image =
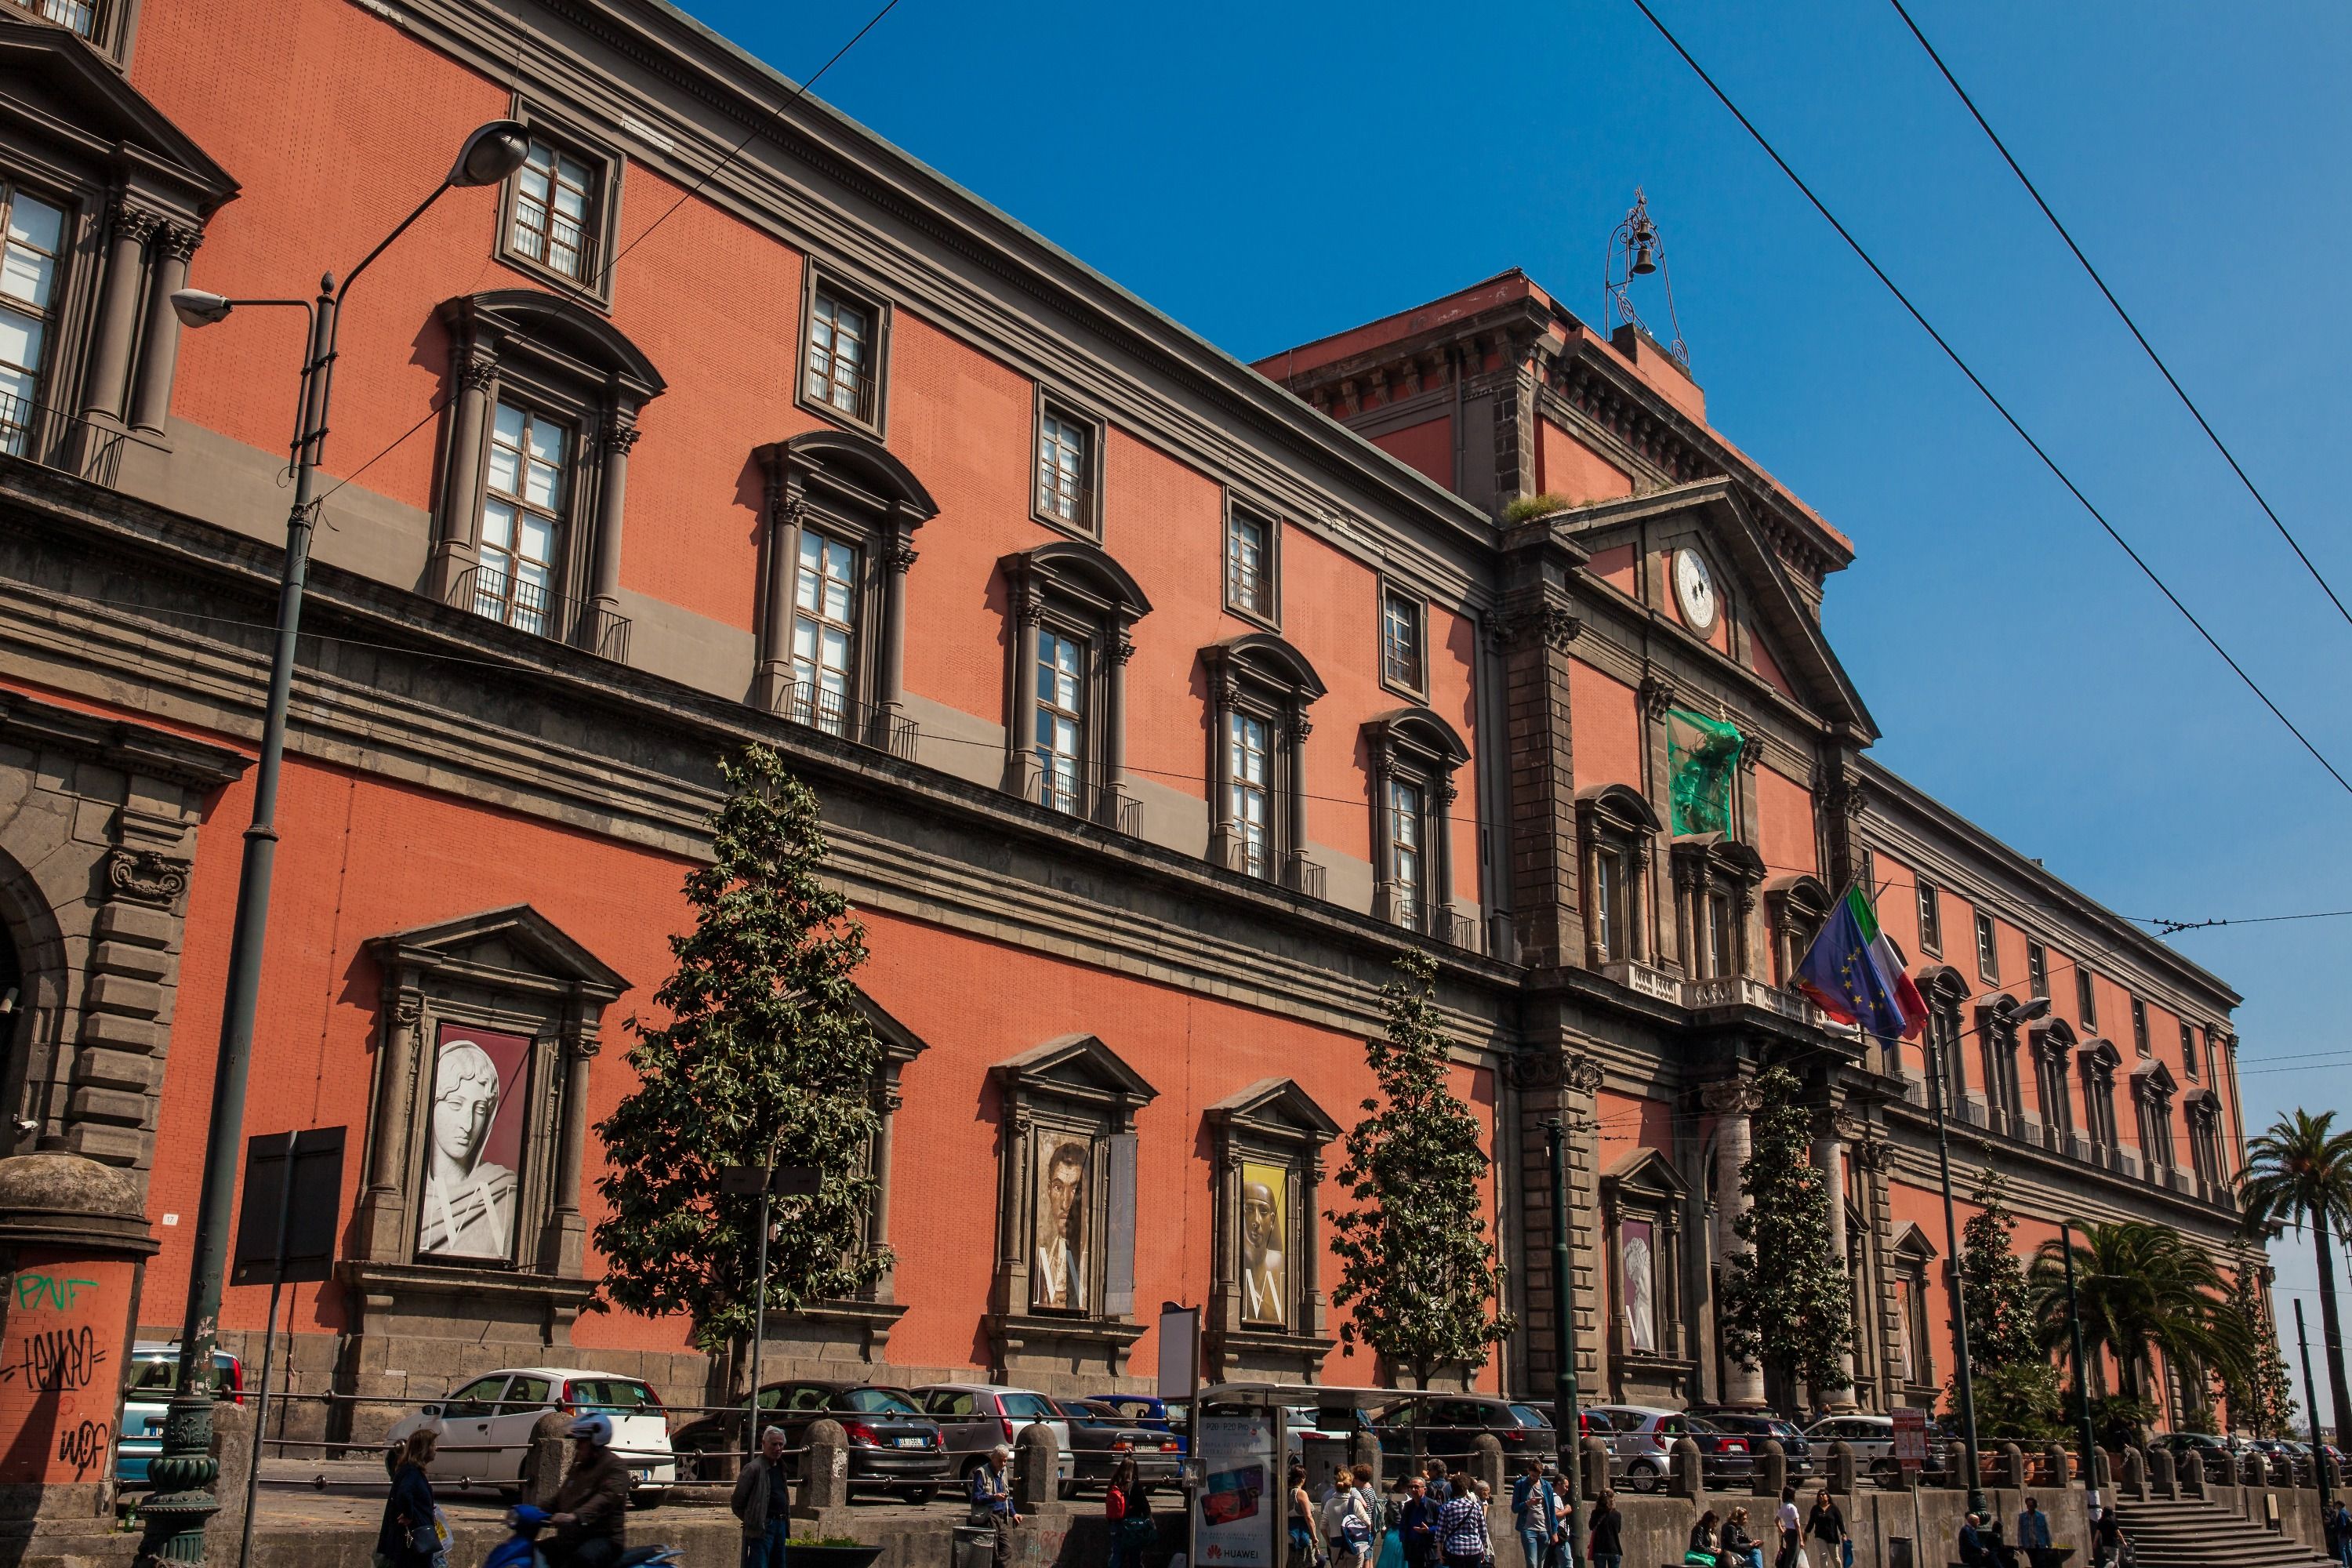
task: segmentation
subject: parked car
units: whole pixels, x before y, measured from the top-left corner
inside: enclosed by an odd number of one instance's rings
[[[610,1417],[614,1427],[613,1448],[633,1473],[632,1501],[642,1507],[657,1503],[678,1479],[667,1414],[656,1392],[642,1381],[580,1368],[527,1367],[501,1370],[478,1377],[442,1400],[426,1403],[418,1413],[394,1425],[386,1441],[397,1444],[416,1429],[430,1426],[441,1435],[436,1455],[426,1471],[438,1489],[488,1489],[512,1495],[520,1490],[537,1421],[552,1410],[571,1416],[600,1412]]]
[[[951,1474],[967,1479],[984,1463],[988,1453],[997,1443],[1014,1444],[1021,1431],[1033,1425],[1044,1424],[1053,1433],[1059,1451],[1058,1485],[1066,1493],[1074,1489],[1074,1462],[1069,1425],[1050,1396],[1034,1390],[968,1383],[928,1384],[912,1391],[923,1412],[939,1425],[949,1457]]]
[[[1769,1437],[1781,1443],[1787,1463],[1787,1473],[1792,1481],[1815,1476],[1818,1462],[1825,1462],[1826,1450],[1817,1457],[1804,1432],[1790,1422],[1771,1415],[1701,1405],[1693,1407],[1688,1414],[1702,1416],[1721,1431],[1748,1436],[1751,1450],[1760,1452],[1762,1440]]]
[[[1090,1402],[1107,1405],[1127,1415],[1138,1425],[1173,1436],[1177,1440],[1179,1453],[1189,1451],[1190,1403],[1182,1400],[1164,1400],[1155,1395],[1119,1394],[1108,1394],[1089,1396]]]
[[[1167,1432],[1146,1427],[1107,1402],[1061,1399],[1055,1402],[1067,1421],[1071,1436],[1073,1489],[1096,1485],[1107,1487],[1118,1460],[1131,1458],[1136,1461],[1139,1481],[1151,1486],[1173,1482],[1180,1470],[1181,1441]]]
[[[166,1408],[177,1384],[178,1342],[142,1342],[134,1343],[116,1451],[115,1476],[119,1485],[147,1486],[149,1462],[161,1453]],[[214,1390],[237,1403],[243,1403],[243,1364],[238,1358],[215,1348]]]
[[[1690,1436],[1700,1450],[1703,1480],[1709,1486],[1752,1478],[1754,1466],[1748,1437],[1720,1431],[1704,1417],[1663,1408],[1623,1405],[1597,1405],[1590,1408],[1596,1423],[1607,1419],[1612,1470],[1618,1470],[1626,1489],[1640,1492],[1661,1491],[1671,1478],[1673,1448],[1683,1436]]]
[[[2230,1443],[2214,1435],[2195,1433],[2170,1433],[2152,1436],[2149,1447],[2165,1449],[2171,1454],[2177,1466],[2185,1460],[2194,1460],[2202,1466],[2207,1476],[2230,1472],[2242,1462],[2241,1453]]]
[[[1532,1457],[1551,1464],[1559,1460],[1559,1444],[1548,1415],[1536,1405],[1495,1397],[1444,1395],[1400,1400],[1370,1415],[1370,1426],[1379,1437],[1384,1469],[1401,1475],[1417,1454],[1453,1462],[1470,1455],[1479,1436],[1491,1434],[1502,1447],[1507,1472],[1516,1473],[1520,1460]]]
[[[852,1490],[888,1490],[918,1504],[929,1502],[950,1479],[951,1463],[940,1426],[923,1414],[912,1394],[896,1388],[835,1381],[794,1380],[762,1385],[758,1398],[761,1428],[772,1426],[783,1430],[788,1449],[804,1447],[808,1427],[821,1418],[839,1422],[848,1441],[848,1480]],[[671,1436],[682,1474],[705,1481],[730,1477],[742,1449],[744,1429],[740,1414],[712,1413],[681,1428]]]
[[[1825,1470],[1830,1443],[1846,1441],[1855,1453],[1858,1467],[1882,1486],[1894,1486],[1899,1475],[1899,1466],[1894,1456],[1894,1424],[1890,1415],[1852,1415],[1824,1418],[1805,1429],[1807,1436],[1819,1447],[1818,1460]],[[1922,1477],[1932,1481],[1948,1476],[1962,1446],[1939,1422],[1928,1423],[1926,1462]]]

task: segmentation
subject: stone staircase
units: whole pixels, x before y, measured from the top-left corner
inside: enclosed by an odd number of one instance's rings
[[[2121,1502],[2118,1510],[2125,1532],[2134,1544],[2138,1568],[2330,1568],[2329,1560],[2291,1538],[2271,1532],[2262,1525],[2202,1500]]]

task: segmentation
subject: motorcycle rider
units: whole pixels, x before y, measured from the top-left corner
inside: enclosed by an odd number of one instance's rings
[[[568,1429],[573,1450],[553,1504],[554,1540],[543,1547],[548,1568],[613,1568],[623,1554],[625,1520],[632,1482],[630,1471],[611,1449],[613,1425],[609,1416],[598,1411],[579,1417]]]

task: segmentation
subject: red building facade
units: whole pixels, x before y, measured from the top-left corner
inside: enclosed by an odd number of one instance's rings
[[[1947,1366],[1920,1057],[1841,1035],[1782,985],[1834,889],[1865,875],[1938,1005],[1946,1082],[2032,1215],[2156,1215],[2221,1245],[2237,1122],[2227,988],[1867,761],[1876,725],[1820,633],[1820,599],[1853,546],[1707,426],[1699,389],[1646,339],[1602,341],[1518,274],[1247,368],[654,0],[541,0],[510,16],[443,0],[109,1],[56,21],[0,7],[14,355],[0,431],[0,905],[16,1005],[4,1079],[20,1139],[138,1172],[157,1239],[142,1318],[167,1335],[181,1306],[285,506],[282,445],[299,341],[293,313],[252,310],[185,332],[163,303],[184,282],[236,297],[303,297],[415,204],[475,124],[510,114],[532,128],[533,161],[502,188],[451,191],[352,293],[279,822],[282,837],[247,1129],[346,1128],[350,1216],[332,1282],[297,1289],[293,1376],[305,1391],[424,1397],[494,1365],[569,1359],[642,1373],[690,1402],[709,1379],[680,1323],[593,1312],[598,1122],[628,1089],[626,1019],[650,1015],[725,751],[762,740],[814,784],[874,956],[860,984],[888,1050],[872,1236],[898,1262],[876,1290],[776,1326],[786,1363],[907,1383],[948,1373],[1096,1388],[1150,1366],[1152,1304],[1204,1301],[1220,1369],[1360,1384],[1385,1374],[1339,1353],[1322,1237],[1333,1141],[1369,1088],[1361,1042],[1400,950],[1436,960],[1464,1096],[1491,1131],[1489,1207],[1522,1327],[1482,1380],[1537,1387],[1549,1375],[1541,1121],[1571,1118],[1579,1339],[1599,1385],[1622,1397],[1760,1396],[1760,1380],[1716,1353],[1711,1312],[1758,1063],[1801,1063],[1845,1206],[1861,1332],[1853,1397],[1870,1407],[1932,1399]],[[1287,1244],[1279,1279],[1244,1277],[1242,1210],[1272,1205]],[[257,1331],[263,1291],[231,1289],[226,1327]],[[2053,1016],[2021,1032],[2004,1015],[2046,990]],[[1697,803],[1675,795],[1695,758],[1719,775]]]

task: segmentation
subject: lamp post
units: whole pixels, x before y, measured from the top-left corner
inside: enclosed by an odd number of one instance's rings
[[[1982,1486],[1964,1295],[1959,1268],[1959,1247],[1951,1172],[1942,1066],[1938,1057],[1933,1023],[1925,1033],[1931,1109],[1937,1131],[1941,1198],[1948,1237],[1948,1275],[1957,1371],[1957,1385],[1968,1488],[1968,1512],[1982,1515],[1989,1511]],[[2045,1016],[2051,1008],[2048,998],[2036,998],[2006,1010],[2001,1016],[2002,1026],[2011,1027]]]
[[[1568,1191],[1565,1152],[1566,1126],[1562,1118],[1555,1117],[1545,1122],[1552,1191],[1552,1268],[1554,1300],[1553,1350],[1556,1367],[1554,1423],[1559,1433],[1562,1458],[1561,1472],[1566,1493],[1569,1568],[1581,1568],[1584,1561],[1577,1532],[1582,1456],[1578,1381],[1576,1376],[1570,1258],[1567,1215]]]
[[[221,1300],[277,840],[276,806],[313,518],[316,471],[325,440],[340,310],[352,281],[449,188],[499,184],[529,155],[528,130],[516,121],[497,121],[472,132],[442,182],[341,281],[323,276],[316,300],[234,300],[193,288],[174,292],[170,302],[182,323],[197,328],[223,321],[238,305],[298,307],[310,312],[310,326],[292,450],[296,481],[282,567],[273,660],[257,763],[251,824],[245,832],[205,1161],[181,1334],[175,1394],[168,1407],[162,1452],[150,1468],[156,1490],[144,1508],[141,1562],[201,1563],[205,1522],[220,1506],[210,1490],[219,1468],[209,1453],[212,1440],[212,1364]]]
[[[2060,1237],[2064,1269],[2064,1281],[2071,1334],[2073,1372],[2076,1382],[2078,1436],[2082,1446],[2084,1481],[2089,1517],[2095,1523],[2102,1507],[2097,1471],[2098,1457],[2088,1388],[2085,1351],[2076,1296],[2071,1220],[2060,1221]]]

